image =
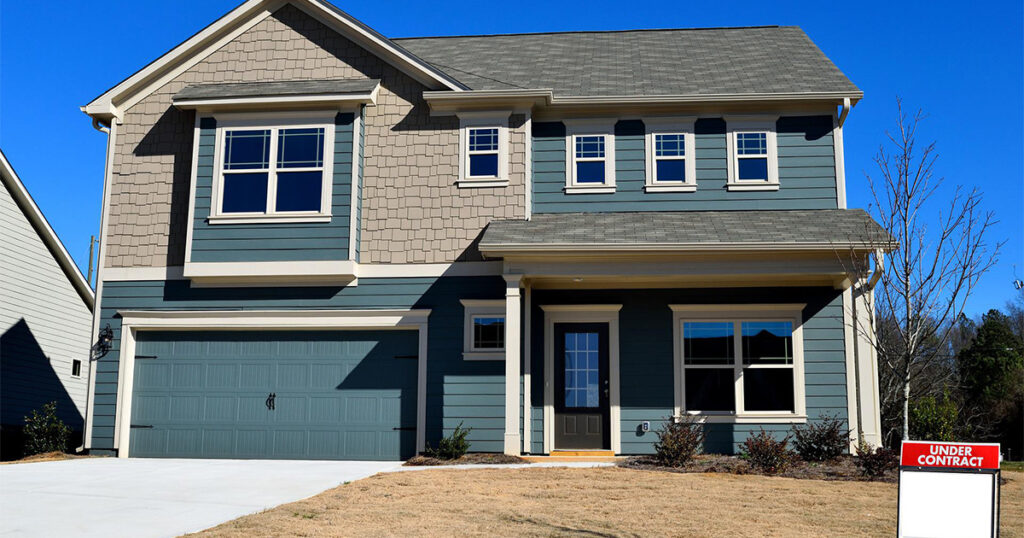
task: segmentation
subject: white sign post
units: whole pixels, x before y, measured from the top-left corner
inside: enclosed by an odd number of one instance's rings
[[[997,537],[999,530],[999,444],[955,443],[916,441],[903,441],[899,474],[898,537],[929,537],[933,538],[954,537]]]

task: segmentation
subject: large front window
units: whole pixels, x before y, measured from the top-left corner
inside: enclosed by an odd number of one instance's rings
[[[305,126],[285,127],[272,126],[263,128],[244,127],[223,129],[220,163],[219,202],[215,215],[227,217],[248,216],[283,216],[322,215],[327,213],[328,185],[325,151],[328,146],[329,129],[325,126]]]
[[[798,323],[796,318],[738,317],[732,318],[690,317],[677,315],[681,369],[682,412],[713,415],[793,415],[803,411],[799,396],[802,392],[801,369],[798,364],[799,350]]]

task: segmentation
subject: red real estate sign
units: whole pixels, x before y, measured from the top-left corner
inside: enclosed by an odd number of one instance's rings
[[[998,470],[1000,457],[999,444],[977,443],[958,443],[919,441],[904,441],[902,445],[901,466],[910,467],[928,467],[954,469]]]

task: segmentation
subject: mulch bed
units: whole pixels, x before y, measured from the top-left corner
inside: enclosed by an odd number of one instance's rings
[[[463,456],[457,459],[449,460],[435,458],[424,456],[416,456],[405,462],[404,466],[436,466],[470,464],[528,464],[529,462],[517,456],[508,455],[499,453],[471,453]]]
[[[617,464],[623,468],[681,473],[701,473],[756,474],[765,475],[737,456],[715,455],[699,455],[687,466],[678,468],[663,466],[650,456],[631,457]],[[890,471],[883,477],[874,479],[863,476],[857,468],[851,456],[844,456],[832,462],[812,463],[795,460],[782,471],[774,476],[802,479],[846,481],[874,481],[895,483],[897,479],[897,471]]]

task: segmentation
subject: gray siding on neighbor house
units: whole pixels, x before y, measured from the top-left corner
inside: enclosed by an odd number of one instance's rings
[[[246,288],[191,288],[186,280],[165,281],[105,282],[100,308],[103,325],[109,322],[116,336],[111,352],[98,361],[94,412],[93,448],[100,451],[113,449],[113,440],[121,330],[119,310],[226,310],[251,309],[431,309],[428,332],[427,442],[435,446],[443,431],[447,433],[461,422],[473,429],[469,437],[474,451],[501,451],[503,441],[503,362],[463,361],[463,308],[459,299],[498,299],[504,296],[504,283],[500,277],[450,277],[446,278],[424,278],[360,279],[358,286],[340,287]]]
[[[697,191],[690,193],[644,193],[645,165],[644,123],[639,120],[622,120],[615,125],[616,192],[611,194],[564,194],[566,176],[565,127],[561,122],[533,122],[533,211],[537,213],[567,212],[778,209],[829,209],[837,206],[832,116],[781,117],[777,123],[780,189],[776,191],[748,192],[726,191],[727,174],[726,123],[720,118],[700,118],[695,125]]]
[[[804,313],[804,348],[806,403],[808,416],[813,420],[826,413],[847,420],[844,334],[841,293],[830,288],[746,288],[739,289],[589,290],[585,291],[537,290],[533,291],[532,335],[544,335],[544,313],[540,306],[547,304],[623,304],[619,315],[620,335],[621,445],[623,454],[651,454],[659,425],[672,414],[674,404],[672,314],[668,304],[767,303],[807,303]],[[531,452],[543,453],[543,397],[544,348],[541,337],[532,339]],[[708,427],[705,449],[710,452],[733,453],[738,443],[763,426],[768,431],[784,431],[790,429],[789,425],[732,424],[713,424]],[[651,431],[644,433],[639,429],[641,421],[651,421]]]
[[[326,151],[325,159],[333,159],[332,214],[331,222],[323,223],[211,224],[207,221],[211,211],[216,135],[216,122],[214,118],[201,118],[199,148],[196,179],[191,256],[191,262],[297,261],[342,260],[348,259],[350,224],[354,113],[339,113],[335,120],[335,139],[333,151]]]
[[[23,426],[25,415],[51,401],[56,401],[59,417],[75,430],[81,430],[85,408],[88,379],[88,353],[90,345],[92,314],[44,242],[6,187],[0,185],[0,425]],[[72,362],[75,358],[82,363],[81,377],[72,377]]]

